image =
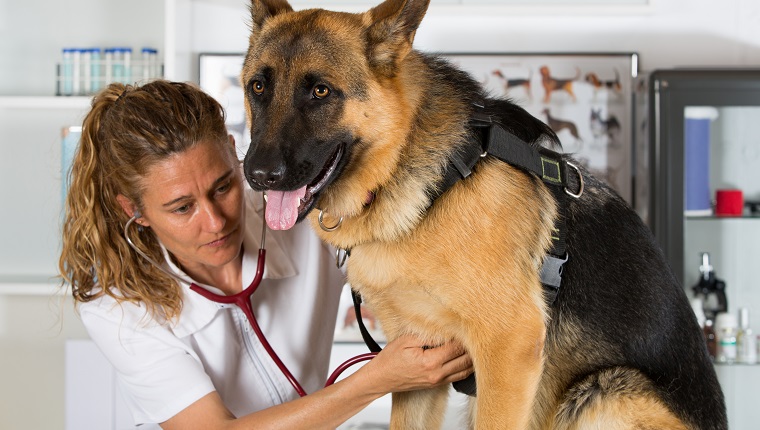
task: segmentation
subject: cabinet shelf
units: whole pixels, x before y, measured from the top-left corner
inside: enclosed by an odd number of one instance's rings
[[[741,363],[737,362],[729,363],[723,363],[713,362],[714,366],[723,368],[724,367],[732,367],[736,368],[749,367],[760,367],[760,362],[754,363]]]
[[[0,296],[61,296],[69,294],[69,288],[64,289],[60,288],[60,284],[56,282],[44,280],[22,280],[4,279],[0,276]]]
[[[760,215],[729,216],[721,216],[711,215],[707,216],[699,215],[688,215],[684,218],[690,221],[694,220],[699,221],[717,221],[740,220],[756,220],[760,219]]]
[[[89,108],[92,98],[87,96],[74,96],[70,97],[56,96],[0,96],[0,108],[31,109],[70,109],[83,110]]]

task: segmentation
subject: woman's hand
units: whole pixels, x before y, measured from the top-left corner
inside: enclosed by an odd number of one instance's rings
[[[430,388],[464,379],[474,371],[470,357],[459,342],[448,342],[442,345],[430,348],[426,346],[417,336],[406,335],[389,342],[383,350],[373,359],[360,369],[363,378],[373,381],[373,386],[383,394],[391,392],[399,392]]]

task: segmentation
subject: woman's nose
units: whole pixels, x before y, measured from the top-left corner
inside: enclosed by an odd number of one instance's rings
[[[203,206],[204,223],[208,231],[218,232],[223,230],[226,223],[226,218],[223,211],[221,207],[212,203],[210,203]]]

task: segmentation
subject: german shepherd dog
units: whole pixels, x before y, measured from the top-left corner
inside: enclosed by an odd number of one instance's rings
[[[439,186],[452,156],[467,148],[478,133],[472,119],[480,107],[490,119],[533,149],[557,144],[557,137],[547,126],[508,100],[489,99],[476,81],[442,59],[413,50],[413,39],[430,0],[388,0],[364,13],[331,12],[319,9],[296,11],[284,0],[252,0],[250,44],[242,71],[252,142],[244,161],[245,176],[253,188],[268,191],[267,222],[272,229],[287,229],[307,217],[324,241],[349,252],[347,280],[371,306],[390,340],[404,333],[418,334],[431,346],[455,339],[467,348],[474,362],[477,394],[471,401],[470,428],[486,429],[727,429],[723,396],[697,322],[684,291],[671,272],[650,231],[627,204],[608,187],[579,168],[586,189],[579,198],[568,198],[563,210],[546,183],[532,173],[487,154],[474,164],[471,174],[441,193]],[[391,429],[440,429],[449,387],[444,387],[393,394]],[[567,258],[556,300],[547,302],[540,275],[559,214],[565,213]]]

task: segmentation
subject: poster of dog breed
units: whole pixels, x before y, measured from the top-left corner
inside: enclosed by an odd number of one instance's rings
[[[241,74],[252,141],[244,162],[245,177],[254,189],[268,192],[266,219],[271,229],[287,229],[303,219],[310,222],[323,240],[350,253],[346,272],[351,285],[365,298],[390,340],[406,333],[417,334],[431,347],[454,339],[464,345],[474,361],[476,390],[465,426],[476,429],[727,429],[723,396],[700,329],[686,297],[648,229],[624,200],[567,155],[554,156],[558,136],[543,122],[507,99],[491,98],[475,79],[444,59],[413,49],[414,36],[429,6],[429,0],[388,0],[362,13],[333,12],[320,9],[294,11],[285,0],[252,0],[250,43]],[[449,386],[393,394],[390,428],[429,430],[441,427]],[[559,240],[565,242],[560,287],[549,295],[541,274]],[[540,154],[539,164],[554,173],[536,174],[534,169],[502,160],[514,154]],[[489,141],[506,136],[512,146],[507,151],[492,150]],[[560,189],[550,181],[568,179]]]
[[[448,53],[443,56],[455,65],[471,74],[492,96],[508,98],[551,127],[562,144],[561,151],[571,155],[594,175],[606,182],[628,202],[639,206],[643,202],[634,200],[633,167],[630,161],[634,147],[633,140],[640,130],[634,130],[633,89],[638,55],[629,53],[596,54],[592,53],[506,53],[476,54]],[[601,130],[603,120],[619,120],[615,133],[608,133]]]

